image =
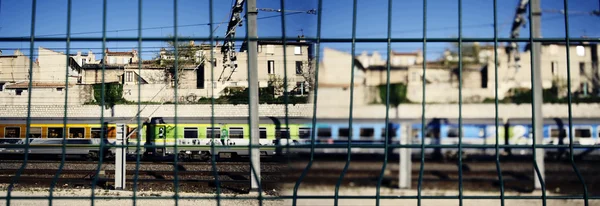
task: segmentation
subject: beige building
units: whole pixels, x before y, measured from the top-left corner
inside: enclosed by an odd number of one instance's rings
[[[71,55],[73,59],[77,62],[79,66],[82,66],[86,64],[100,64],[101,61],[100,60],[96,60],[96,56],[90,49],[87,54],[82,54],[81,50],[80,52],[79,50],[76,55]]]
[[[81,81],[81,69],[79,65],[72,59],[74,58],[69,57],[69,65],[67,69],[67,55],[61,52],[57,52],[52,50],[40,47],[38,49],[38,58],[39,72],[33,75],[33,81],[36,82],[64,83],[66,79],[68,73],[69,82],[77,83]]]
[[[136,49],[132,49],[132,51],[122,52],[111,52],[107,47],[104,52],[105,56],[104,55],[103,60],[106,64],[107,65],[122,65],[133,64],[138,63],[139,59],[138,53]]]
[[[105,82],[119,82],[123,84],[123,94],[125,99],[132,101],[137,101],[139,95],[141,101],[160,102],[173,102],[174,98],[183,103],[196,101],[201,98],[216,97],[223,95],[226,88],[233,87],[243,88],[248,87],[247,51],[244,43],[237,55],[237,69],[223,68],[223,57],[220,52],[221,46],[215,46],[212,51],[214,56],[210,62],[211,46],[202,44],[196,45],[193,41],[189,44],[194,46],[195,51],[194,56],[182,56],[179,60],[189,60],[193,57],[194,61],[181,61],[180,64],[185,63],[178,72],[177,97],[175,95],[175,70],[170,68],[169,64],[174,58],[168,50],[162,48],[158,58],[154,60],[143,61],[141,71],[137,63],[137,51],[125,52],[114,52],[106,51],[108,55],[103,59],[107,62],[104,72]],[[308,93],[305,77],[309,71],[309,64],[312,54],[312,44],[305,42],[287,42],[287,55],[284,65],[283,42],[270,42],[260,41],[258,45],[258,64],[259,86],[266,87],[273,78],[283,78],[285,69],[287,69],[288,91],[297,94],[304,94]],[[102,82],[102,64],[85,64],[82,69],[82,84],[97,84]],[[130,64],[121,63],[129,58]],[[116,61],[118,64],[109,64]]]
[[[81,104],[89,100],[92,94],[88,87],[76,84],[81,83],[81,67],[73,58],[69,57],[63,53],[54,51],[39,46],[36,60],[33,65],[32,78],[30,78],[29,73],[30,59],[20,51],[16,51],[13,55],[0,55],[0,92],[0,105],[26,105],[30,103],[33,105],[50,105],[65,104],[65,95],[69,92],[67,104]],[[67,77],[69,81],[68,86],[66,83]],[[31,93],[31,98],[28,97]]]
[[[473,63],[465,62],[463,69],[463,102],[480,102],[487,98],[491,99],[495,98],[495,81],[494,50],[493,46],[482,46],[479,55],[479,63]],[[597,93],[600,88],[598,84],[598,44],[573,44],[569,47],[570,53],[570,72],[571,90],[573,94],[590,94]],[[531,88],[531,56],[529,48],[520,52],[520,62],[516,64],[513,57],[507,56],[504,46],[499,46],[497,50],[498,58],[498,92],[499,99],[503,99],[512,88]],[[546,89],[556,86],[563,89],[560,94],[566,95],[567,71],[567,63],[566,46],[562,44],[553,44],[545,43],[542,45],[541,60],[542,87]],[[457,66],[451,67],[445,65],[446,69],[427,66],[426,77],[427,81],[426,90],[426,102],[458,102],[458,75]],[[422,102],[422,81],[410,79],[408,90],[408,96],[411,101]],[[418,65],[410,69],[410,75],[422,78],[422,65]],[[458,58],[449,56],[447,52],[443,59],[450,60],[445,62],[456,62]],[[440,76],[447,76],[452,78],[443,80]]]
[[[22,82],[20,83],[6,85],[4,91],[0,91],[0,105],[28,105],[30,101],[31,105],[65,105],[65,95],[68,93],[67,105],[80,105],[93,99],[93,95],[92,88],[88,85],[77,85],[74,83],[67,86],[63,83],[33,82],[29,91],[29,82]],[[29,98],[29,93],[31,93],[31,98]]]
[[[326,47],[323,48],[322,57],[323,61],[319,62],[318,85],[317,107],[330,106],[349,106],[351,97],[355,106],[364,105],[377,99],[376,92],[373,88],[367,86],[367,71],[360,61],[352,58],[350,54]],[[354,84],[351,84],[352,79],[351,72],[354,71]],[[351,93],[351,88],[355,89],[353,93]],[[309,101],[313,101],[312,97]],[[354,62],[354,67],[351,66]]]
[[[29,80],[29,75],[30,59],[20,51],[16,50],[13,55],[7,55],[0,53],[0,91],[5,84],[27,81]],[[33,68],[33,73],[39,73],[39,66],[34,61]]]
[[[119,66],[117,65],[104,65],[104,69],[102,64],[87,64],[82,67],[82,79],[81,84],[101,84],[104,77],[104,83],[112,83],[116,82],[121,83],[123,80],[124,69],[124,65]]]
[[[379,86],[387,84],[387,61],[383,59],[377,51],[370,54],[364,52],[353,60],[351,54],[333,49],[329,48],[324,48],[322,54],[322,60],[319,64],[319,89],[318,104],[324,106],[328,104],[332,105],[349,106],[351,93],[351,71],[352,63],[354,63],[354,83],[353,104],[357,106],[380,102],[382,101],[379,95]],[[418,52],[406,53],[394,52],[391,56],[390,67],[390,83],[405,83],[409,82],[409,69],[414,65],[423,61],[422,53]]]
[[[495,98],[494,46],[481,46],[474,44],[479,47],[478,57],[463,56],[462,81],[462,100],[466,103],[475,103]],[[323,60],[320,64],[319,77],[319,105],[323,101],[349,102],[350,65],[352,61],[351,54],[326,48],[323,51]],[[448,51],[437,61],[426,63],[426,86],[426,102],[450,103],[459,101],[459,79],[458,58]],[[569,47],[570,51],[570,61],[571,89],[574,94],[592,94],[600,92],[598,64],[598,44],[574,44]],[[376,52],[370,55],[364,52],[354,62],[361,67],[355,68],[355,98],[354,105],[381,102],[377,85],[384,85],[387,81],[387,70],[386,61]],[[421,102],[423,98],[423,60],[421,52],[407,53],[395,53],[391,54],[390,83],[405,83],[407,87],[407,98],[413,102]],[[530,61],[530,50],[521,51],[519,64],[507,55],[503,46],[499,46],[497,50],[498,56],[498,94],[500,99],[504,98],[512,88],[531,88]],[[541,65],[543,86],[546,90],[554,85],[560,88],[566,86],[567,72],[567,63],[566,48],[564,44],[543,44],[541,54],[543,59]],[[368,94],[356,94],[359,90]],[[561,93],[566,96],[566,89]]]
[[[243,88],[248,87],[248,78],[247,53],[246,44],[242,44],[240,51],[237,52],[237,68],[225,67],[223,64],[223,56],[221,53],[221,45],[214,46],[212,52],[212,61],[204,61],[210,59],[211,55],[211,46],[202,44],[196,46],[193,41],[189,43],[199,49],[195,53],[194,57],[196,64],[191,64],[183,70],[184,73],[180,79],[179,89],[187,89],[195,91],[194,95],[201,97],[210,97],[212,91],[217,98],[225,88],[232,87],[239,87]],[[287,42],[287,46],[285,51],[287,55],[285,59],[283,53],[283,42],[273,41],[258,41],[258,78],[260,87],[267,87],[270,81],[274,78],[283,79],[287,74],[288,91],[292,90],[304,92],[308,92],[305,77],[310,68],[309,65],[312,55],[312,44],[307,42]],[[168,51],[163,50],[159,59],[171,60],[175,58],[168,55]],[[186,60],[193,57],[180,57]],[[173,79],[171,76],[167,79]]]
[[[39,46],[37,57],[32,67],[32,82],[41,83],[60,83],[64,84],[67,77],[68,76],[70,83],[78,83],[80,80],[81,67],[71,58],[67,59],[67,57],[64,53],[53,51]],[[21,52],[17,50],[13,55],[0,55],[0,82],[4,82],[5,84],[25,82],[31,81],[29,75],[30,59]]]

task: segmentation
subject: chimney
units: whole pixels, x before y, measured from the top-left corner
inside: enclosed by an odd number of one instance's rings
[[[77,54],[77,56],[81,56],[82,52],[80,51],[78,51]]]

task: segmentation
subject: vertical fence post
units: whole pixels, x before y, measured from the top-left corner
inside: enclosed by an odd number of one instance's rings
[[[248,0],[247,4],[248,22],[248,53],[249,85],[250,99],[249,103],[251,135],[250,135],[252,150],[251,158],[252,170],[250,174],[251,182],[251,190],[258,191],[260,183],[260,148],[253,148],[259,145],[259,129],[258,125],[259,121],[258,114],[258,90],[259,84],[258,80],[257,57],[257,40],[253,40],[252,38],[257,38],[257,24],[256,26],[257,17],[256,0]]]
[[[125,190],[126,170],[126,153],[127,147],[115,147],[116,154],[115,161],[115,190]],[[126,141],[125,124],[116,124],[116,140],[115,145],[120,146],[126,145]]]
[[[534,97],[533,101],[534,103],[533,107],[535,115],[533,118],[535,119],[535,125],[532,126],[535,131],[535,139],[536,144],[543,144],[543,117],[542,113],[543,97],[543,93],[541,71],[541,42],[534,42],[532,46],[533,62],[534,67],[533,70],[533,80],[532,89]],[[532,19],[531,26],[533,38],[541,38],[541,33],[540,29],[541,23],[541,19],[540,0],[531,0],[531,5]],[[545,179],[544,158],[545,154],[543,149],[539,149],[535,148],[537,155],[535,161],[537,162],[540,174],[543,180]],[[541,189],[541,184],[534,171],[535,189]]]
[[[411,189],[411,173],[412,169],[411,152],[411,148],[399,148],[399,157],[400,161],[399,168],[399,189]],[[400,145],[406,145],[410,144],[411,136],[411,123],[402,124],[401,132],[403,130],[400,140]]]

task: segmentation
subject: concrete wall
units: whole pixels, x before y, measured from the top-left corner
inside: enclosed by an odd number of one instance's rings
[[[426,85],[426,103],[459,103],[459,91],[456,85],[446,84],[438,84],[434,85]],[[477,103],[482,101],[486,98],[495,98],[495,93],[494,88],[488,88],[463,88],[462,91],[463,103]],[[407,89],[407,98],[412,102],[422,102],[422,85],[410,85]],[[509,88],[499,88],[498,93],[499,99],[503,99],[505,95]]]
[[[458,104],[428,104],[426,108],[426,118],[458,118]],[[494,118],[495,109],[493,104],[468,104],[463,106],[462,118]],[[527,104],[518,105],[508,104],[500,104],[499,109],[499,118],[531,118],[531,105]],[[214,105],[215,117],[248,117],[248,105]],[[178,117],[211,117],[211,105],[178,105]],[[368,106],[356,106],[353,111],[353,117],[358,118],[385,118],[385,105],[370,105]],[[31,109],[31,117],[63,117],[64,105],[33,105]],[[78,105],[68,107],[68,117],[100,117],[102,109],[96,105]],[[600,104],[573,104],[573,114],[574,118],[600,118]],[[174,117],[174,105],[142,105],[143,110],[140,116],[147,117],[151,114],[155,117]],[[324,106],[317,108],[318,118],[348,118],[349,106]],[[568,117],[567,105],[561,104],[545,104],[543,108],[543,114],[546,119],[555,117],[564,118]],[[27,105],[0,105],[0,117],[27,117]],[[411,104],[409,105],[401,105],[397,113],[399,118],[413,118],[417,119],[421,117],[421,104]],[[312,117],[313,105],[307,104],[299,104],[295,105],[288,105],[289,117]],[[259,116],[284,116],[285,105],[259,105]],[[114,109],[114,117],[133,117],[137,112],[137,105],[117,105]],[[389,113],[391,118],[396,118],[396,108],[390,108]],[[104,110],[105,117],[111,115],[110,110]]]
[[[99,69],[87,69],[83,70],[83,76],[82,83],[85,84],[97,84],[102,83],[102,77],[103,73],[101,68]],[[104,72],[104,82],[121,82],[121,77],[123,74],[123,70],[119,69],[105,69]]]
[[[318,93],[317,104],[319,108],[326,107],[334,107],[338,106],[343,107],[348,107],[350,104],[350,88],[339,88],[331,87],[329,88],[319,88]],[[371,100],[371,102],[375,101],[374,99],[369,99],[365,95],[369,94],[367,87],[361,86],[354,87],[353,104],[356,106],[364,105],[368,104]]]
[[[175,93],[175,89],[169,86],[162,84],[145,84],[141,86],[141,93],[138,89],[138,85],[123,85],[123,96],[126,100],[138,102],[138,96],[140,96],[140,101],[145,102],[174,102]],[[180,88],[177,90],[178,94],[177,97],[179,102],[182,103],[194,102],[203,97],[211,97],[211,89],[190,89]],[[216,98],[218,96],[215,94]]]
[[[60,90],[56,88],[33,88],[31,94],[32,95],[31,100],[31,105],[65,105],[65,97],[66,91],[64,88]],[[80,105],[84,103],[93,99],[92,87],[87,85],[75,85],[68,88],[68,97],[67,104],[72,105]],[[15,90],[7,90],[0,93],[0,105],[15,105],[26,106],[28,103],[28,90],[23,90],[21,95],[17,95]],[[8,112],[13,112],[9,110]]]
[[[387,81],[387,70],[367,70],[366,75],[366,84],[370,86],[386,85]],[[398,83],[402,83],[406,84],[408,81],[408,70],[398,69],[390,69],[390,82],[391,84]]]

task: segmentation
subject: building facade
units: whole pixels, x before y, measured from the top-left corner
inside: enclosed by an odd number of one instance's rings
[[[425,82],[423,82],[423,60],[421,52],[407,53],[401,53],[393,52],[390,60],[390,84],[401,83],[407,85],[407,98],[412,102],[423,102],[423,84],[425,84],[426,102],[435,103],[459,103],[459,89],[462,89],[462,100],[466,103],[475,103],[482,102],[486,99],[494,99],[496,86],[495,80],[494,47],[488,45],[484,46],[474,43],[476,54],[468,55],[463,54],[463,65],[461,73],[458,66],[458,55],[449,51],[445,52],[439,60],[426,63],[425,67],[426,71]],[[598,44],[578,43],[569,46],[570,60],[569,68],[572,94],[577,95],[594,95],[600,92],[600,73],[598,69]],[[345,100],[350,97],[345,93],[349,87],[351,73],[349,69],[352,61],[350,54],[326,48],[323,52],[323,60],[320,64],[319,87],[339,88],[337,92],[330,92],[320,98],[330,99],[334,101]],[[512,89],[531,89],[531,81],[530,52],[527,45],[520,55],[520,61],[517,62],[505,52],[505,47],[501,44],[497,49],[498,58],[497,62],[498,74],[498,98],[502,99],[509,94]],[[355,69],[354,79],[355,83],[355,91],[359,90],[373,94],[365,94],[354,103],[365,104],[382,102],[377,86],[387,84],[387,68],[386,61],[376,52],[370,55],[364,52],[356,58],[356,65],[360,65],[362,69]],[[541,60],[542,84],[544,89],[559,88],[559,95],[566,96],[567,66],[566,44],[542,44]],[[462,87],[459,88],[459,80],[462,76]]]

